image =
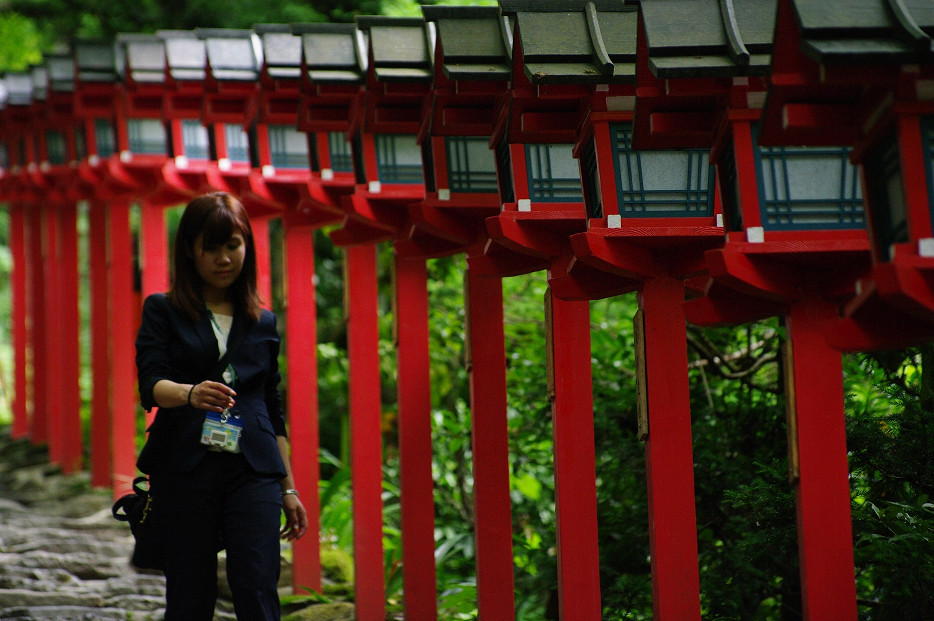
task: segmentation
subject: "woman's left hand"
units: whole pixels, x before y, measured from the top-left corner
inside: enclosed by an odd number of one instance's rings
[[[285,524],[280,532],[280,537],[285,540],[292,541],[299,539],[304,535],[308,527],[307,514],[306,510],[297,496],[293,494],[288,494],[283,497],[283,510],[285,514],[286,520]]]

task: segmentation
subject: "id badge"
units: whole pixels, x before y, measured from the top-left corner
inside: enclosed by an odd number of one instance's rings
[[[201,443],[207,445],[213,450],[240,453],[239,440],[243,430],[243,423],[238,414],[226,410],[222,413],[206,412],[202,430]]]

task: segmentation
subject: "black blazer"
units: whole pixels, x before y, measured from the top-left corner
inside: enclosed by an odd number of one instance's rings
[[[286,429],[278,387],[280,379],[277,360],[280,342],[274,313],[263,310],[259,321],[253,322],[240,312],[235,315],[228,340],[229,360],[237,374],[235,408],[244,423],[239,445],[250,466],[259,473],[285,477],[286,472],[276,441],[276,435],[286,436]],[[141,404],[147,411],[157,406],[153,397],[153,386],[164,378],[179,383],[196,384],[208,379],[221,381],[217,372],[219,353],[216,337],[207,311],[195,322],[174,308],[164,293],[147,296],[143,306],[142,321],[136,340],[136,358]],[[148,439],[139,456],[136,466],[144,473],[165,470],[185,472],[194,468],[209,449],[199,441],[205,412],[186,405],[173,408],[160,408],[149,430]]]

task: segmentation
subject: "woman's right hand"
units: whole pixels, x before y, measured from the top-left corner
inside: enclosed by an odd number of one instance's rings
[[[190,406],[200,410],[214,411],[219,413],[235,405],[234,397],[237,395],[234,390],[225,384],[215,381],[207,380],[192,386],[189,393],[188,402]]]

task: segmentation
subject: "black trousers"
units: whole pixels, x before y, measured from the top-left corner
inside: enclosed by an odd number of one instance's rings
[[[243,621],[276,621],[281,618],[277,587],[280,570],[279,541],[281,498],[277,478],[257,474],[240,454],[209,452],[193,471],[183,473],[162,471],[150,475],[155,518],[167,534],[165,572],[166,582],[166,604],[165,621],[212,621],[217,595],[217,557],[219,537],[227,551],[227,575],[237,618]]]

